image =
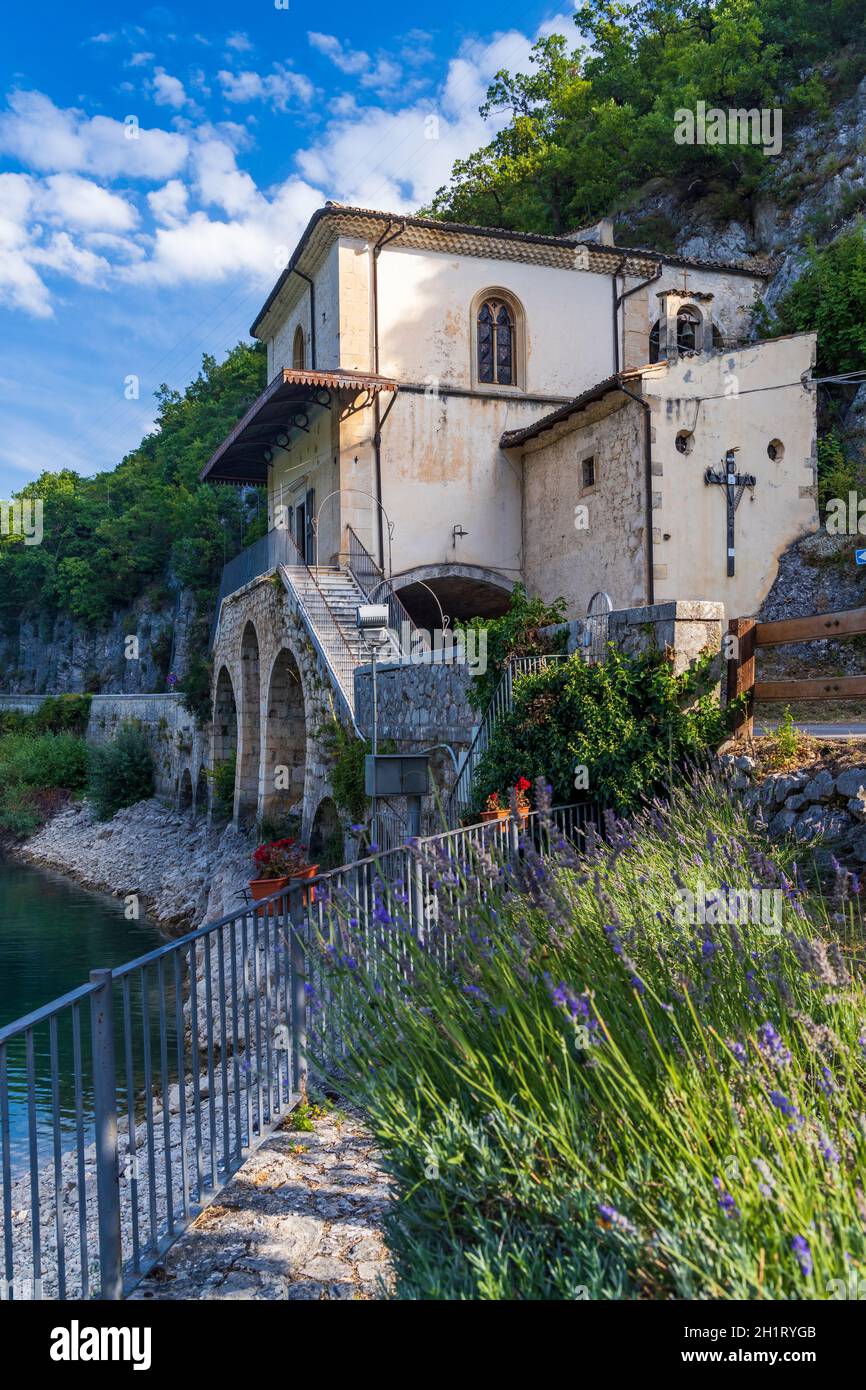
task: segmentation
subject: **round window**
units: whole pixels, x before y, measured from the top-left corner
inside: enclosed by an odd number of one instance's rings
[[[681,430],[676,434],[675,444],[678,451],[682,454],[686,455],[690,453],[694,447],[694,436],[691,431]]]
[[[779,439],[774,439],[768,444],[767,453],[770,460],[778,462],[782,460],[785,452],[783,443]]]

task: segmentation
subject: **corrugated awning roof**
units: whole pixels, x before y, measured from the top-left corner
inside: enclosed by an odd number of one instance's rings
[[[302,428],[309,408],[330,408],[334,396],[339,397],[341,411],[361,409],[370,404],[379,392],[397,392],[397,383],[390,378],[344,369],[332,372],[283,368],[208,460],[200,475],[202,481],[255,485],[267,482],[267,463],[263,451],[275,444],[281,434],[288,436],[293,428]]]

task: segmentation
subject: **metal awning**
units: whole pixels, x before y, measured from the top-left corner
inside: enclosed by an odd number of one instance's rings
[[[394,393],[398,389],[396,381],[381,376],[343,369],[332,372],[283,368],[246,414],[211,456],[200,475],[202,481],[255,485],[266,483],[268,462],[265,456],[265,449],[288,442],[293,430],[306,431],[311,410],[338,408],[341,419],[369,406],[380,392]]]

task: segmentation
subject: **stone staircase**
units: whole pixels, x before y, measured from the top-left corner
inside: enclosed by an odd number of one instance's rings
[[[314,641],[325,661],[338,692],[343,698],[353,718],[355,709],[354,678],[355,668],[370,661],[370,653],[356,627],[356,608],[369,601],[361,586],[348,569],[323,567],[309,568],[298,565],[280,565],[280,573],[285,587],[297,605]],[[391,633],[391,647],[380,654],[382,659],[392,659],[401,652],[397,633]]]

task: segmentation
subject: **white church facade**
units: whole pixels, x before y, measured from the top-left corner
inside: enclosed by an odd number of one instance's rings
[[[398,609],[423,626],[503,612],[515,581],[550,600],[563,595],[570,619],[583,617],[590,594],[604,589],[617,609],[673,598],[721,600],[730,617],[756,612],[774,580],[779,555],[792,541],[816,527],[814,336],[803,335],[760,343],[750,341],[751,315],[769,274],[765,265],[692,261],[613,245],[611,223],[556,237],[450,224],[329,203],[314,215],[251,329],[267,345],[269,386],[206,464],[201,477],[214,482],[266,485],[271,533],[254,558],[228,576],[215,647],[215,681],[237,710],[253,650],[273,646],[270,636],[238,626],[244,605],[263,574],[279,569],[286,591],[268,600],[296,612],[326,668],[345,718],[352,718],[351,668],[361,658],[350,627],[357,594],[395,595]],[[257,748],[240,758],[237,805],[261,811],[268,801],[266,757],[271,673],[260,670]]]

